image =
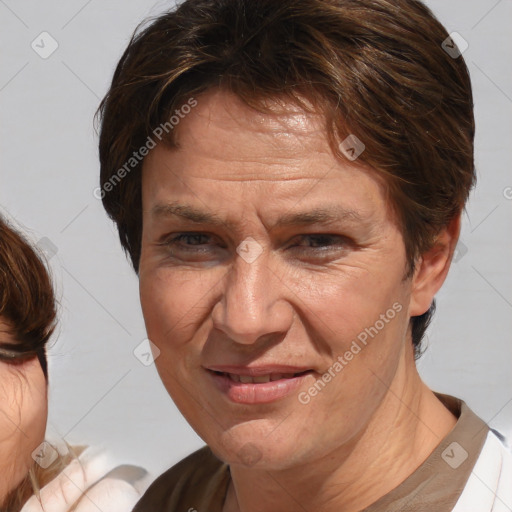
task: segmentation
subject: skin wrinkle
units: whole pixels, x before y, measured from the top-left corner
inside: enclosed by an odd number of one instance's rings
[[[255,136],[251,110],[226,93],[212,91],[199,98],[197,108],[179,124],[180,150],[157,146],[145,159],[142,180],[143,226],[140,268],[140,295],[148,336],[161,352],[155,362],[162,381],[185,418],[218,456],[230,464],[233,481],[224,512],[296,511],[298,502],[309,509],[356,511],[368,505],[400,483],[423,462],[443,436],[452,428],[456,420],[418,378],[409,329],[409,317],[424,312],[444,279],[456,229],[440,241],[441,252],[425,255],[412,278],[405,281],[406,257],[403,240],[380,180],[373,173],[332,156],[318,118],[310,117],[299,149],[293,139],[275,141],[272,131]],[[204,367],[218,364],[283,363],[311,368],[316,373],[307,376],[300,390],[307,390],[365,328],[370,326],[396,302],[403,308],[308,406],[299,403],[296,394],[271,404],[244,406],[228,401],[213,385]],[[326,227],[302,226],[275,228],[273,220],[285,213],[309,210],[333,202],[367,215],[368,223],[344,223]],[[175,202],[208,210],[235,224],[235,230],[150,216],[154,206]],[[212,236],[200,244],[207,251],[200,258],[175,246],[171,249],[159,242],[187,230]],[[290,247],[312,233],[346,236],[353,241],[318,253],[304,245],[301,251]],[[251,264],[238,257],[234,249],[249,235],[265,249]],[[257,445],[262,457],[254,467],[244,466],[237,455],[247,442]],[[280,150],[282,165],[267,164]]]
[[[312,230],[316,227],[325,226],[325,230],[330,227],[340,229],[344,224],[354,230],[360,225],[371,231],[367,236],[364,244],[360,242],[357,246],[352,247],[353,250],[365,250],[371,241],[368,237],[375,237],[376,225],[372,223],[368,214],[363,217],[358,213],[352,210],[343,210],[331,214],[330,207],[325,209],[327,213],[321,208],[313,211],[313,213],[289,214],[280,217],[278,221],[274,220],[266,222],[258,215],[258,219],[267,231],[278,231],[286,229],[286,225],[303,225],[305,229],[310,225]],[[165,222],[168,218],[169,226],[173,226],[173,221],[196,224],[199,226],[203,223],[213,226],[216,230],[220,230],[224,227],[232,232],[231,234],[248,230],[247,226],[243,225],[243,229],[239,229],[236,222],[225,219],[220,215],[207,212],[202,209],[197,210],[174,202],[167,204],[157,204],[147,213],[155,217],[155,223],[161,219]],[[278,244],[274,244],[274,248],[284,242],[280,238]],[[335,220],[338,213],[340,218],[336,226]]]

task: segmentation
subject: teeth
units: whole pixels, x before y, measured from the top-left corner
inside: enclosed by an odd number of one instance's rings
[[[283,379],[288,379],[292,378],[297,374],[291,373],[279,373],[269,374],[257,376],[241,375],[229,373],[225,373],[231,380],[235,382],[248,383],[266,383]]]
[[[266,383],[270,381],[271,380],[271,376],[269,375],[263,375],[261,376],[256,376],[252,379],[254,383]]]

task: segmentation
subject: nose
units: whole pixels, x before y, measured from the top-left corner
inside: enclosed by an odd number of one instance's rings
[[[231,340],[240,344],[253,344],[263,338],[285,334],[290,329],[293,317],[293,308],[285,298],[287,288],[268,265],[268,259],[265,253],[250,263],[238,256],[226,277],[223,293],[220,299],[215,305],[212,311],[213,326],[224,333]]]

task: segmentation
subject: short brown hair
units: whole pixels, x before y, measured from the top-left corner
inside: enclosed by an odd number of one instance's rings
[[[0,318],[8,327],[8,333],[15,343],[6,344],[4,340],[0,338],[0,348],[8,349],[10,354],[8,360],[15,364],[19,360],[37,356],[40,361],[44,374],[48,379],[46,352],[46,345],[55,328],[56,318],[56,303],[52,283],[47,269],[43,260],[24,238],[5,221],[0,216]]]
[[[117,225],[122,246],[128,253],[137,273],[140,258],[142,223],[141,194],[141,163],[122,173],[121,169],[152,133],[155,127],[167,121],[168,116],[189,99],[217,86],[234,93],[249,106],[264,111],[263,100],[284,97],[305,106],[304,98],[325,116],[327,137],[334,153],[342,157],[338,145],[349,135],[354,135],[367,146],[358,161],[372,168],[385,178],[391,204],[400,223],[411,273],[417,257],[430,248],[436,235],[462,210],[475,180],[473,152],[474,126],[472,91],[469,73],[462,57],[454,58],[444,51],[442,44],[450,35],[424,4],[413,0],[186,0],[174,10],[157,17],[150,25],[135,32],[116,69],[111,86],[99,109],[102,124],[100,137],[101,195],[105,209]],[[433,311],[433,306],[428,312],[412,319],[412,333],[417,356],[420,352],[420,343]],[[173,134],[170,130],[167,142],[171,144]]]

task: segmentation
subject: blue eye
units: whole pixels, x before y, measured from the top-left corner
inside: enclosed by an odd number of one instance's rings
[[[298,243],[292,247],[297,247],[300,249],[321,249],[326,250],[340,246],[347,246],[347,241],[345,237],[339,235],[321,234],[311,234],[309,235],[303,235],[299,238],[302,240],[308,240],[313,243],[305,246]]]
[[[174,237],[165,241],[163,245],[172,246],[177,246],[178,250],[183,250],[189,252],[205,252],[205,247],[207,244],[203,240],[212,238],[208,235],[203,233],[181,233]]]

